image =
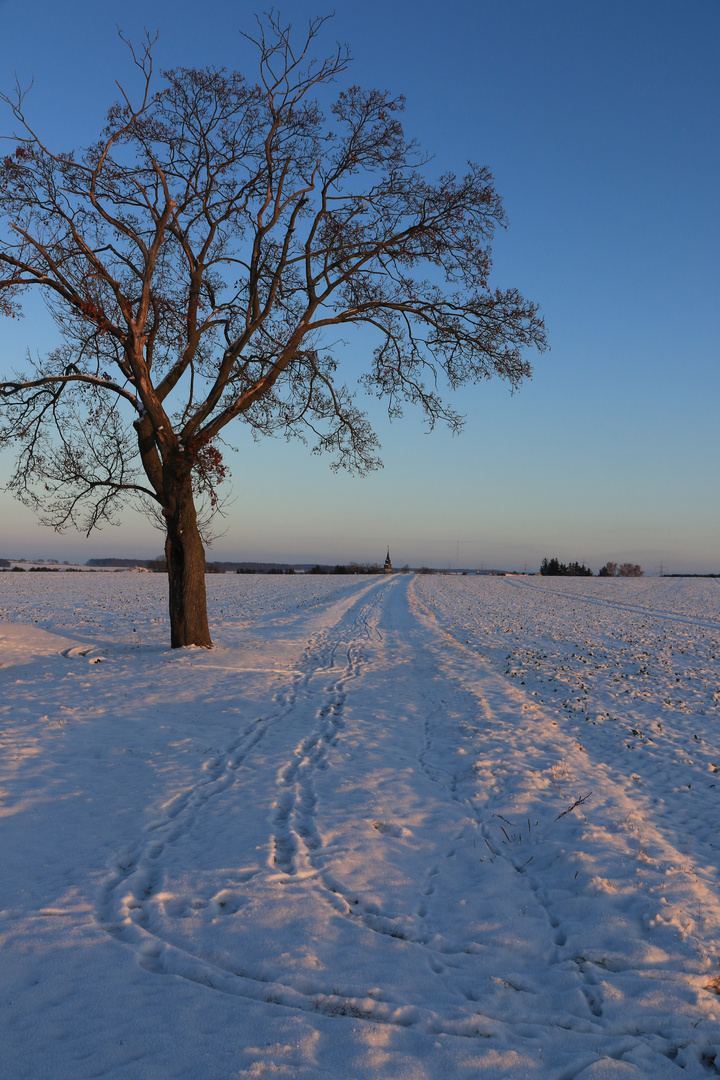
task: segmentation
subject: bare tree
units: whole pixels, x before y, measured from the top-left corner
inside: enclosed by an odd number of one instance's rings
[[[408,402],[421,406],[431,427],[440,419],[458,430],[463,419],[439,397],[439,378],[452,389],[496,375],[515,387],[531,372],[522,350],[546,347],[545,328],[536,306],[514,290],[489,289],[490,241],[505,215],[488,169],[470,165],[466,175],[427,179],[427,161],[415,143],[406,141],[399,120],[403,100],[353,86],[338,94],[326,118],[314,97],[347,68],[349,54],[340,45],[323,61],[311,56],[323,19],[314,20],[297,49],[288,28],[271,15],[258,23],[259,82],[252,84],[236,71],[181,69],[164,72],[155,91],[151,37],[133,54],[143,85],[137,101],[122,89],[97,142],[76,153],[56,153],[27,121],[23,92],[5,98],[18,124],[10,152],[0,164],[0,310],[10,314],[26,289],[43,293],[61,334],[57,350],[0,383],[0,443],[18,445],[17,467],[8,487],[53,526],[93,528],[115,517],[121,501],[135,498],[159,515],[165,530],[172,646],[209,645],[199,500],[212,515],[225,474],[220,433],[234,421],[244,421],[255,433],[311,437],[314,452],[330,451],[334,464],[362,473],[378,466],[376,437],[338,372],[341,346],[326,337],[351,324],[371,327],[378,341],[362,381],[366,391],[385,399],[391,418]]]
[[[615,562],[609,561],[599,570],[598,576],[603,577],[616,577],[618,565]]]
[[[643,570],[639,564],[632,564],[628,562],[620,565],[617,570],[617,575],[620,577],[638,577],[643,576]]]

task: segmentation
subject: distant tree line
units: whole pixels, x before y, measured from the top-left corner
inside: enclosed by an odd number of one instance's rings
[[[544,576],[593,576],[593,570],[578,562],[562,563],[556,558],[544,558],[540,568],[540,574]],[[640,565],[629,563],[618,564],[609,560],[598,572],[599,577],[638,577],[643,576],[643,571]]]
[[[599,571],[599,576],[604,577],[638,577],[643,576],[643,571],[640,565],[627,562],[622,564],[618,564],[608,561]]]
[[[699,573],[667,573],[660,576],[671,578],[720,578],[720,573],[707,573],[703,574]]]
[[[329,564],[325,565],[317,564],[304,568],[302,572],[309,575],[346,575],[350,574],[355,575],[379,574],[383,572],[383,568],[378,564],[361,564],[353,562],[347,565],[339,564],[333,566]],[[293,567],[272,567],[267,570],[243,567],[236,570],[236,574],[251,574],[266,573],[272,575],[295,574],[297,570]]]
[[[161,555],[154,559],[144,561],[145,567],[151,571],[157,573],[168,573],[168,563],[165,555]],[[205,562],[205,574],[221,574],[225,572],[221,567],[213,563]]]
[[[540,569],[541,576],[593,576],[592,570],[584,565],[577,562],[572,562],[568,564],[561,563],[556,557],[549,559],[544,557]]]
[[[333,566],[323,566],[318,564],[311,568],[307,573],[314,574],[359,575],[380,574],[383,572],[382,567],[378,564],[371,563],[361,564],[352,562],[346,565],[340,564]]]
[[[51,566],[45,565],[35,565],[27,567],[16,565],[12,565],[6,560],[0,560],[0,572],[43,572],[41,573],[53,572],[73,573],[80,572],[77,567],[65,566],[60,567],[56,565]]]

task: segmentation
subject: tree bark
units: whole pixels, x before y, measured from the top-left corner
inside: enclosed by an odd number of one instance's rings
[[[169,608],[172,648],[191,646],[212,647],[207,615],[205,579],[205,552],[198,528],[189,465],[177,458],[163,467],[163,482],[165,498],[164,514],[166,521],[167,534],[165,548],[168,567],[169,589]]]

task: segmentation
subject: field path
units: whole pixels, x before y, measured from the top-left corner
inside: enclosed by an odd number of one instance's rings
[[[115,941],[132,950],[143,970],[172,986],[178,979],[226,999],[251,999],[268,1009],[290,1010],[312,1025],[321,1019],[352,1023],[341,1035],[352,1043],[362,1029],[384,1029],[383,1046],[408,1033],[432,1042],[435,1051],[460,1046],[497,1075],[599,1076],[598,1062],[617,1062],[618,1075],[704,1075],[715,1070],[718,1011],[707,986],[720,924],[716,890],[695,878],[688,904],[694,909],[692,931],[665,901],[667,877],[684,858],[652,818],[634,784],[607,761],[595,760],[549,711],[442,630],[416,593],[413,578],[399,575],[366,582],[320,608],[303,647],[262,715],[252,715],[222,748],[214,747],[193,782],[176,794],[124,849],[98,893],[97,922]]]

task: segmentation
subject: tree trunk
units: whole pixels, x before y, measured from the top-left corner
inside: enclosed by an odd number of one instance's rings
[[[205,552],[198,528],[189,467],[180,459],[163,467],[163,481],[165,500],[164,514],[167,530],[165,549],[168,567],[169,591],[169,610],[171,630],[171,647],[176,648],[194,645],[208,648],[212,646],[207,617],[205,578]]]

